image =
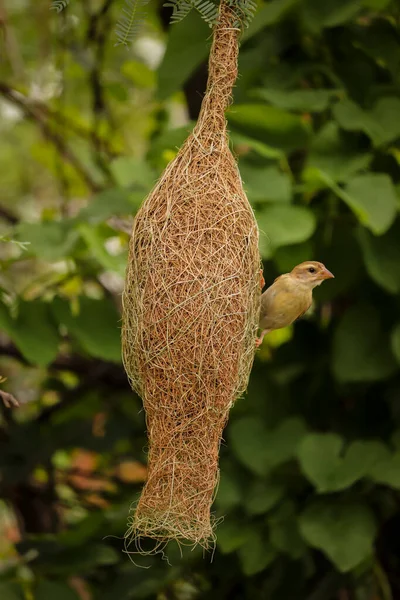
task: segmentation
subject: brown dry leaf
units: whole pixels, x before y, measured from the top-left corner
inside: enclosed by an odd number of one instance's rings
[[[72,474],[67,478],[73,487],[78,489],[85,490],[115,492],[116,488],[115,484],[110,481],[106,479],[98,478],[92,478],[82,474]]]
[[[237,144],[235,147],[235,152],[237,156],[241,156],[246,155],[251,151],[251,149],[249,145],[244,143],[240,143],[242,144]]]
[[[81,449],[77,449],[73,454],[72,459],[72,469],[78,470],[82,472],[89,473],[93,472],[96,468],[98,463],[98,455],[94,452],[86,450]]]
[[[21,540],[21,534],[19,528],[15,525],[10,525],[4,529],[4,535],[5,539],[6,539],[14,544],[19,543]]]
[[[102,509],[106,509],[110,507],[111,506],[110,502],[109,502],[100,496],[96,494],[89,494],[85,496],[85,498],[86,502],[92,505]]]
[[[147,477],[147,469],[144,465],[137,461],[124,461],[117,466],[115,470],[115,476],[119,479],[125,483],[141,483],[145,481]]]
[[[107,417],[106,413],[99,413],[97,414],[96,414],[93,420],[92,432],[95,437],[104,437],[105,433],[105,425],[107,421]]]
[[[71,577],[68,582],[71,588],[74,589],[81,599],[82,600],[92,600],[92,595],[89,588],[88,584],[82,578],[78,577]]]

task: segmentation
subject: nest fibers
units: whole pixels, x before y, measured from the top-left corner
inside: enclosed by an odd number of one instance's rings
[[[238,29],[233,26],[235,14],[224,2],[221,7],[210,56],[208,85],[197,125],[137,213],[133,228],[123,301],[123,351],[124,365],[133,388],[143,398],[149,439],[148,478],[132,516],[127,534],[127,546],[145,536],[164,544],[170,539],[208,547],[214,540],[214,523],[210,511],[219,477],[218,458],[222,434],[232,403],[245,391],[253,361],[260,303],[260,265],[257,224],[243,189],[236,162],[229,149],[224,112],[230,102],[231,91],[237,75]]]

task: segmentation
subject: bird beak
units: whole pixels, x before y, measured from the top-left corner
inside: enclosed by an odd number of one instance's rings
[[[324,280],[327,279],[334,278],[334,275],[325,267],[323,272],[322,273],[322,277]]]

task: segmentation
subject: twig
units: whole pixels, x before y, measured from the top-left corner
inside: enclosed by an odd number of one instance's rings
[[[10,224],[12,225],[16,225],[19,221],[19,219],[7,209],[4,207],[0,207],[0,219],[2,219],[6,221]]]
[[[24,75],[24,65],[15,34],[13,28],[9,25],[4,0],[0,0],[0,30],[2,30],[5,49],[5,55],[8,59],[11,66],[12,71],[14,75],[20,78]]]
[[[43,117],[51,119],[58,124],[66,127],[74,134],[86,139],[90,138],[99,146],[111,157],[118,156],[118,152],[110,146],[108,140],[99,135],[95,132],[76,123],[67,116],[54,110],[46,104],[35,99],[36,100],[31,101],[31,106],[43,113]],[[0,85],[4,85],[0,81]],[[29,102],[29,98],[25,100]]]
[[[20,406],[20,404],[18,400],[11,394],[3,391],[4,390],[0,390],[0,396],[4,404],[7,408],[11,408],[13,406]]]

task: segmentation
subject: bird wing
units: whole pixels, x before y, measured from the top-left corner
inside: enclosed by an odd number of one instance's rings
[[[305,310],[304,310],[295,318],[297,319],[301,318],[310,308],[311,307],[311,303],[310,303]]]

